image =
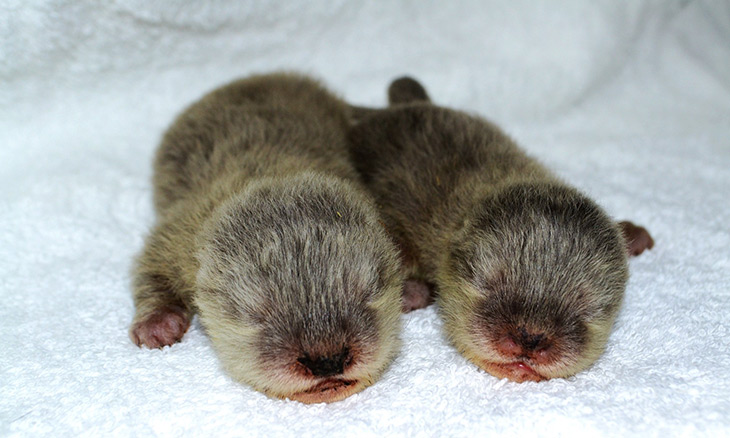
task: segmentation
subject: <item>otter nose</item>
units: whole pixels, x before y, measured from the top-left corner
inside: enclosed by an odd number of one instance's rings
[[[343,374],[350,351],[346,348],[338,354],[327,356],[321,356],[311,357],[310,355],[306,354],[297,361],[307,368],[315,377],[328,377]]]
[[[523,326],[518,329],[518,341],[526,351],[534,351],[538,349],[538,347],[542,345],[546,339],[545,335],[541,333],[533,334],[527,331]]]
[[[529,331],[523,327],[518,327],[505,335],[496,345],[497,349],[504,355],[509,356],[529,356],[535,358],[542,358],[548,355],[551,348],[549,337],[542,333],[536,333]]]

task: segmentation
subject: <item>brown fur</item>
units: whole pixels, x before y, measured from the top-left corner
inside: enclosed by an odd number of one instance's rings
[[[466,357],[493,375],[519,381],[569,376],[591,365],[602,352],[620,305],[628,276],[626,246],[618,226],[596,203],[561,181],[519,148],[499,128],[484,119],[430,104],[424,88],[410,78],[395,80],[389,91],[392,109],[368,114],[348,133],[352,157],[366,184],[375,196],[388,229],[399,244],[410,279],[435,284],[439,306],[449,338]]]
[[[129,334],[136,344],[157,348],[179,341],[197,311],[225,370],[234,378],[272,396],[309,402],[336,401],[363,389],[377,379],[393,358],[398,346],[400,293],[403,282],[395,248],[382,227],[371,199],[357,182],[357,175],[348,160],[345,142],[348,107],[314,81],[297,75],[277,74],[239,80],[209,93],[182,113],[165,134],[155,159],[154,198],[158,219],[135,266],[134,285],[136,312]]]

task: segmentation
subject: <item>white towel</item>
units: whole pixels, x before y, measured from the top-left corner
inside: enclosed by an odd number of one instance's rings
[[[720,1],[491,1],[427,2],[403,0],[385,2],[305,1],[189,2],[92,2],[0,0],[0,436],[313,436],[713,436],[730,434],[730,4]],[[571,378],[519,384],[493,378],[462,358],[445,340],[435,307],[404,315],[403,348],[397,360],[374,386],[341,402],[320,406],[271,399],[227,378],[197,320],[179,344],[160,350],[138,349],[126,335],[133,312],[129,269],[155,216],[151,206],[151,157],[164,129],[182,108],[208,90],[236,77],[283,68],[313,73],[355,104],[383,106],[389,81],[406,73],[421,80],[437,103],[474,111],[497,121],[528,150],[570,182],[591,195],[617,219],[630,219],[647,227],[656,239],[655,249],[631,261],[631,276],[624,304],[604,355],[589,369]]]

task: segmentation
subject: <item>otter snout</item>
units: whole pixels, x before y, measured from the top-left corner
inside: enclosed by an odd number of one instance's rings
[[[549,336],[539,331],[529,330],[524,327],[518,327],[509,331],[497,342],[495,346],[498,352],[504,356],[510,358],[528,358],[537,363],[543,363],[548,361],[551,355],[553,344]]]

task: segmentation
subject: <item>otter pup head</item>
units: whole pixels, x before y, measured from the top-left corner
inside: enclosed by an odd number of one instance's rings
[[[528,183],[507,185],[481,201],[458,235],[440,276],[442,285],[440,305],[450,337],[467,358],[491,374],[520,382],[570,376],[590,366],[604,350],[610,330],[619,309],[628,276],[626,247],[616,224],[594,203],[573,189],[559,185]]]
[[[261,180],[226,202],[207,223],[199,244],[198,259],[200,263],[196,301],[201,318],[224,367],[232,377],[274,397],[293,399],[308,403],[337,401],[361,390],[375,381],[393,359],[398,346],[400,295],[403,282],[395,248],[386,235],[374,212],[374,207],[348,183],[318,175],[306,175],[279,180]]]

